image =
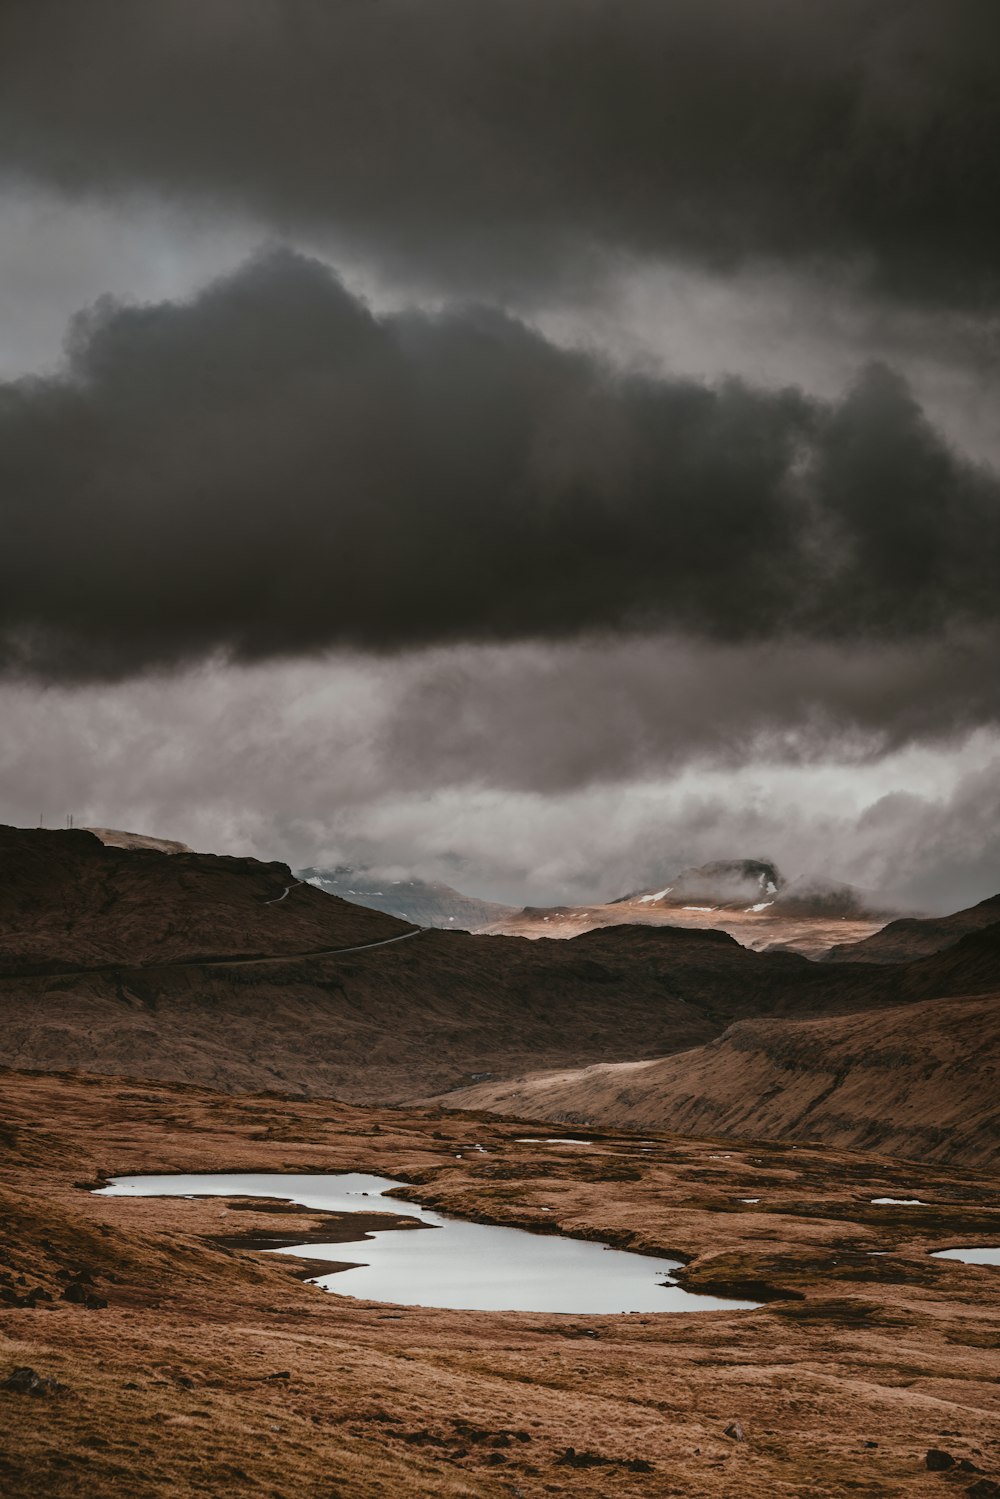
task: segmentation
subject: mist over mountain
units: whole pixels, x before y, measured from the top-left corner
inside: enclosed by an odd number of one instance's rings
[[[302,869],[298,875],[310,885],[358,905],[383,911],[425,927],[453,928],[473,932],[481,930],[514,914],[515,908],[464,894],[442,883],[417,879],[397,879],[379,878],[366,871],[356,871],[345,865],[329,870]]]

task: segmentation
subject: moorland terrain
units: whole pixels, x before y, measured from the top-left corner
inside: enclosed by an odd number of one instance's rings
[[[921,1207],[874,1205],[873,1197],[909,1195],[914,1175],[878,1154],[656,1136],[638,1153],[634,1135],[594,1134],[588,1149],[518,1142],[516,1125],[494,1118],[247,1095],[237,1098],[173,1084],[3,1073],[5,1167],[0,1188],[0,1384],[17,1368],[33,1370],[45,1394],[0,1387],[0,1486],[7,1494],[62,1499],[182,1499],[234,1493],[260,1499],[491,1499],[558,1494],[579,1499],[673,1495],[686,1499],[992,1496],[1000,1479],[1000,1289],[997,1271],[929,1258],[934,1248],[1000,1238],[1000,1196],[993,1176],[930,1166],[919,1168]],[[369,1170],[407,1181],[407,1196],[466,1217],[591,1238],[686,1259],[685,1284],[721,1294],[754,1291],[758,1310],[610,1317],[441,1311],[360,1301],[303,1283],[309,1264],[260,1252],[259,1243],[343,1237],[338,1220],[271,1202],[100,1197],[89,1190],[108,1173],[242,1169],[296,1171]],[[363,1256],[363,1246],[346,1243],[345,1262]]]
[[[927,930],[910,922],[874,960],[753,951],[724,932],[668,924],[607,926],[564,941],[425,930],[302,884],[286,867],[74,832],[3,829],[0,833],[0,1489],[20,1499],[180,1499],[236,1493],[258,1499],[402,1499],[675,1494],[685,1499],[1000,1496],[1000,1271],[932,1258],[946,1246],[1000,1243],[997,1089],[1000,932],[989,904]],[[682,1261],[686,1288],[759,1302],[757,1309],[608,1316],[449,1311],[365,1301],[308,1284],[316,1264],[265,1253],[277,1245],[344,1241],[345,1264],[363,1258],[362,1233],[394,1227],[390,1201],[355,1219],[262,1200],[101,1197],[92,1188],[119,1173],[366,1170],[402,1181],[411,1200],[469,1219],[576,1236]],[[561,1145],[557,1120],[573,1120],[580,1145]]]

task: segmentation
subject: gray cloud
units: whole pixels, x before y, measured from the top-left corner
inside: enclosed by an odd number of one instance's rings
[[[56,0],[9,0],[0,16],[0,165],[73,193],[128,193],[139,187],[198,201],[211,212],[251,213],[276,230],[322,230],[387,265],[482,294],[586,274],[588,263],[619,253],[690,260],[726,269],[763,255],[787,263],[850,262],[893,298],[979,306],[997,303],[1000,223],[996,189],[1000,96],[994,0],[755,0],[630,0],[507,0],[501,5],[445,0],[319,3],[315,0],[177,0],[155,8],[105,0],[69,7]]]
[[[375,318],[316,261],[274,251],[184,303],[131,307],[101,302],[75,324],[63,375],[0,385],[0,476],[8,529],[0,570],[0,638],[6,670],[67,677],[112,676],[225,651],[240,660],[344,645],[383,650],[444,641],[556,638],[603,629],[633,633],[661,627],[718,640],[935,638],[943,629],[993,630],[1000,605],[1000,484],[991,471],[960,459],[926,420],[902,380],[884,367],[870,368],[838,404],[743,385],[615,374],[594,356],[558,349],[513,320],[481,310]]]
[[[589,653],[576,646],[552,647],[544,676],[521,647],[418,653],[376,661],[348,657],[238,669],[212,664],[164,678],[76,688],[0,683],[0,821],[58,824],[71,811],[79,823],[120,826],[183,839],[196,847],[310,864],[361,863],[391,877],[430,876],[496,898],[534,902],[602,898],[655,882],[681,865],[734,856],[771,856],[789,876],[817,874],[844,879],[929,907],[957,906],[1000,889],[1000,737],[994,729],[956,735],[933,745],[908,742],[876,754],[871,736],[830,731],[825,738],[750,732],[745,711],[755,685],[769,703],[790,664],[753,649],[737,653],[660,642],[658,675],[651,641],[644,670],[628,677],[629,646]],[[460,722],[415,711],[424,692],[433,705],[446,674],[487,683],[494,703],[473,702],[479,733]],[[863,671],[873,701],[901,664],[899,654]],[[905,681],[915,697],[941,683],[942,671],[922,679],[916,658]],[[852,660],[827,654],[815,664],[828,674],[851,675]],[[570,698],[542,690],[562,677],[575,688]],[[690,697],[698,697],[699,732],[690,734]],[[787,726],[795,719],[793,694],[781,706]],[[543,761],[534,777],[527,758],[535,750]]]
[[[796,641],[722,645],[661,636],[580,641],[553,646],[527,645],[425,653],[416,669],[395,677],[391,713],[380,723],[379,756],[385,780],[403,791],[468,781],[531,793],[561,793],[594,783],[627,781],[680,772],[691,763],[729,771],[757,763],[808,765],[833,758],[844,766],[867,766],[916,744],[946,748],[978,726],[1000,723],[1000,675],[995,670],[999,640],[994,636],[861,645]]]

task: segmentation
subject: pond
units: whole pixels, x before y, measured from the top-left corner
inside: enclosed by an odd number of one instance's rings
[[[572,1137],[515,1137],[515,1143],[535,1143],[545,1145],[568,1145],[591,1146],[595,1143],[591,1140]]]
[[[331,1262],[331,1272],[310,1278],[328,1291],[379,1302],[445,1309],[593,1314],[751,1310],[757,1303],[690,1293],[672,1281],[681,1262],[622,1251],[591,1241],[469,1222],[437,1213],[399,1198],[384,1199],[384,1193],[403,1184],[381,1177],[356,1173],[331,1175],[236,1173],[230,1174],[152,1175],[115,1178],[99,1191],[106,1196],[275,1198],[330,1212],[390,1213],[416,1220],[426,1231],[380,1230],[354,1241],[289,1245],[275,1251]]]
[[[934,1252],[931,1257],[953,1260],[972,1265],[1000,1266],[1000,1245],[990,1247],[963,1247]]]

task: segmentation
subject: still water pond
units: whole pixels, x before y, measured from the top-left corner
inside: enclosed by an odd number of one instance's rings
[[[990,1247],[964,1247],[934,1252],[932,1257],[953,1260],[972,1265],[986,1265],[1000,1267],[1000,1246]]]
[[[276,1251],[331,1262],[331,1273],[312,1278],[328,1291],[387,1303],[462,1310],[506,1310],[584,1314],[683,1312],[748,1309],[757,1304],[690,1293],[671,1281],[680,1262],[615,1250],[599,1243],[480,1224],[438,1214],[401,1198],[382,1199],[384,1193],[400,1184],[386,1178],[355,1173],[328,1175],[238,1173],[120,1177],[110,1181],[101,1194],[119,1196],[205,1196],[274,1198],[332,1212],[387,1212],[417,1220],[427,1231],[384,1230],[356,1241],[295,1245]],[[332,1266],[359,1259],[365,1263],[337,1271]]]

